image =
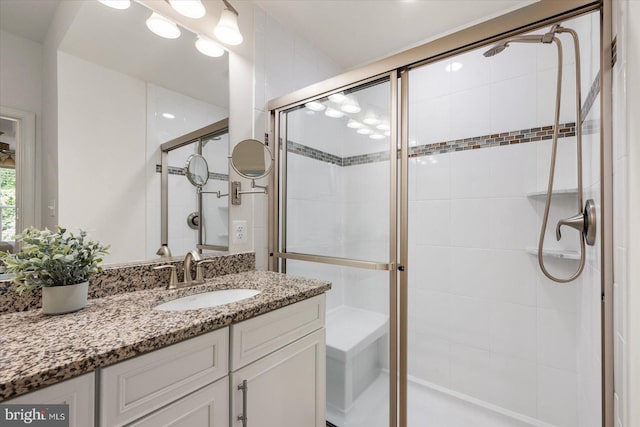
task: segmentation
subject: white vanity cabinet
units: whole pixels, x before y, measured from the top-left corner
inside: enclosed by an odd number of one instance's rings
[[[193,427],[222,427],[228,425],[228,328],[223,328],[102,369],[100,373],[100,425],[111,427],[122,426],[135,422],[135,425],[156,425],[161,418],[163,425],[183,425]]]
[[[325,426],[325,363],[324,294],[231,326],[231,427],[318,427]]]
[[[18,397],[4,402],[4,404],[69,404],[69,427],[94,427],[94,373],[89,373]]]

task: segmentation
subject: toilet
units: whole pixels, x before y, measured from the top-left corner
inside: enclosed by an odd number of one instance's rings
[[[338,416],[346,415],[360,394],[376,379],[385,363],[386,357],[388,322],[388,315],[347,306],[341,306],[328,312],[326,319],[326,340],[327,404],[328,414],[337,412]]]

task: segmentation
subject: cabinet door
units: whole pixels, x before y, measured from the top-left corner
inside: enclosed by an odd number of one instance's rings
[[[148,416],[129,425],[137,427],[229,427],[229,406],[228,393],[229,381],[227,376],[155,412]]]
[[[69,404],[69,427],[94,427],[94,373],[89,373],[27,394],[2,403],[9,404]]]
[[[321,427],[326,425],[325,418],[325,329],[321,328],[291,344],[231,374],[231,427],[242,427],[243,423],[238,417],[247,416],[247,427]],[[244,392],[239,388],[246,379],[247,388]],[[243,402],[246,406],[246,413],[243,409]]]

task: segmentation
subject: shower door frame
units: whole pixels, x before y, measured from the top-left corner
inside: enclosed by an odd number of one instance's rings
[[[391,153],[391,158],[400,160],[399,191],[392,189],[390,206],[397,206],[398,192],[400,200],[400,227],[390,235],[390,264],[384,269],[390,269],[390,320],[391,324],[390,349],[390,427],[407,427],[407,332],[408,242],[408,70],[469,51],[518,34],[538,29],[557,22],[595,11],[600,11],[600,111],[601,131],[600,136],[601,228],[599,234],[601,241],[601,369],[602,427],[614,427],[613,348],[613,195],[611,111],[612,107],[611,2],[588,0],[542,0],[533,4],[351,71],[269,101],[268,106],[271,123],[269,140],[275,143],[275,168],[272,177],[269,204],[269,270],[278,271],[282,260],[285,267],[279,271],[286,272],[286,259],[317,261],[362,268],[377,268],[364,261],[336,259],[306,255],[287,254],[285,245],[286,223],[281,216],[286,208],[286,202],[278,192],[281,175],[286,179],[286,159],[283,165],[285,170],[279,170],[280,140],[285,141],[284,154],[286,149],[286,117],[284,129],[280,129],[280,114],[294,107],[344,89],[358,86],[386,75],[392,76],[392,91],[398,88],[394,81],[400,80],[400,96],[396,111],[390,111],[396,126],[392,125],[391,140],[400,139],[400,157]],[[399,287],[395,285],[394,270],[399,274]],[[399,242],[399,260],[393,257]],[[397,160],[392,160],[391,169],[397,169]]]

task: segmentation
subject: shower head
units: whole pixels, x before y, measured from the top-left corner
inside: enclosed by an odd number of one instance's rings
[[[510,43],[551,43],[555,34],[555,27],[553,27],[551,31],[543,35],[526,35],[513,37],[502,41],[498,43],[482,54],[488,58],[497,55],[508,47]]]
[[[482,54],[486,57],[491,57],[496,55],[502,52],[509,45],[505,42],[499,44],[497,44]]]

